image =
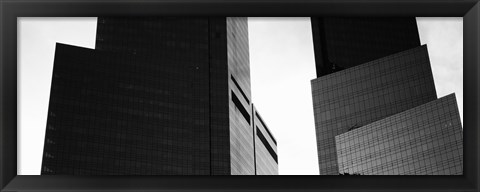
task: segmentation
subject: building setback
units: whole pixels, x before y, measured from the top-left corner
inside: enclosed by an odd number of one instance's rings
[[[341,174],[347,173],[352,174],[356,173],[362,175],[463,175],[463,147],[462,128],[454,93],[436,100],[369,124],[342,134],[335,137],[337,149],[339,169]]]
[[[362,82],[353,82],[351,78],[358,78],[365,75],[359,73],[351,74],[350,77],[334,74],[337,72],[396,53],[420,46],[420,42],[417,29],[415,17],[312,17],[311,20],[317,79],[311,80],[316,133],[320,175],[338,175],[334,137],[348,130],[348,126],[361,126],[408,108],[403,107],[397,110],[395,104],[386,106],[394,101],[382,101],[385,111],[374,114],[366,114],[362,117],[351,117],[344,115],[346,109],[350,113],[352,107],[356,107],[357,113],[361,110],[373,110],[371,101],[377,102],[372,94],[363,92],[362,88],[367,86],[371,89],[375,89],[374,85],[366,81],[369,77]],[[351,99],[353,91],[365,94],[360,101],[365,101],[364,97],[369,96],[370,103],[364,102],[360,107],[359,97]],[[341,90],[337,89],[337,79],[344,83],[347,79],[356,85],[347,85]],[[434,87],[430,87],[427,102],[436,98]],[[323,80],[332,78],[331,82],[323,82]],[[330,90],[320,90],[327,86]],[[383,81],[387,80],[390,76],[385,76]],[[383,93],[376,93],[376,98]],[[326,79],[321,77],[329,75]],[[351,100],[345,100],[346,96]],[[333,101],[336,105],[330,105]],[[336,117],[343,116],[343,118]]]
[[[251,100],[248,46],[247,18],[232,18],[140,17],[134,18],[124,17],[99,17],[95,50],[59,44],[56,48],[42,169],[42,174],[99,175],[254,175],[256,170],[255,157],[253,116]]]
[[[358,169],[356,160],[342,158],[346,155],[357,157],[359,153],[366,153],[372,143],[368,141],[358,144],[367,146],[356,146],[357,151],[348,150],[340,153],[335,137],[353,130],[432,101],[437,98],[426,45],[420,46],[415,17],[401,18],[354,18],[342,17],[336,18],[329,17],[325,18],[312,18],[312,28],[317,75],[317,79],[311,80],[320,174],[325,175],[337,175],[341,173],[355,173]],[[360,173],[384,174],[396,168],[377,162],[376,171],[364,170]],[[393,155],[384,150],[372,155],[379,155],[371,158],[378,158]],[[401,172],[397,170],[392,174],[424,174],[417,170],[410,172],[405,170]],[[458,174],[447,170],[435,172],[442,174]],[[385,125],[375,128],[376,132],[381,129],[391,129]],[[356,140],[353,132],[349,134],[349,139]],[[387,140],[396,140],[395,136],[391,135]],[[386,146],[380,145],[373,147],[382,149]],[[463,158],[457,161],[452,166],[462,162]],[[418,127],[418,129],[426,128],[427,125]],[[343,139],[341,143],[350,142]],[[421,152],[417,155],[428,155]],[[412,145],[404,148],[416,147]],[[341,162],[343,167],[338,167]],[[451,169],[444,166],[443,169]],[[461,143],[462,139],[456,141]]]
[[[337,159],[337,152],[335,146],[335,136],[346,132],[350,129],[362,126],[436,99],[436,93],[428,57],[427,47],[425,45],[353,67],[312,80],[313,100],[318,152],[321,174],[338,174]]]

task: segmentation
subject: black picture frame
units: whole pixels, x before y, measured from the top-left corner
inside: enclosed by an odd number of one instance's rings
[[[98,1],[86,0],[0,0],[0,40],[1,44],[0,53],[1,62],[0,103],[0,191],[206,191],[409,191],[479,191],[479,116],[478,111],[479,107],[480,19],[480,3],[476,0],[417,0],[413,1],[391,0],[296,0],[223,0],[145,0],[141,1],[129,0],[112,1],[102,0]],[[130,16],[148,16],[146,15],[185,16],[352,16],[422,16],[463,17],[464,27],[464,103],[464,176],[308,176],[138,176],[29,176],[17,175],[17,33],[17,17],[45,17]]]

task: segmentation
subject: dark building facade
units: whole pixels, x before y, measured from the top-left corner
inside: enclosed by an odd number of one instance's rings
[[[317,76],[318,77],[371,61],[382,57],[402,51],[419,46],[420,42],[415,17],[319,17],[311,18],[313,42],[315,53],[315,57]]]
[[[462,128],[454,93],[441,98],[391,116],[350,131],[336,136],[336,143],[337,149],[339,170],[341,174],[347,173],[351,174],[356,173],[362,175],[463,175],[463,143]]]
[[[346,132],[350,129],[362,126],[425,103],[436,99],[436,93],[427,52],[427,47],[424,45],[350,68],[312,80],[313,100],[320,174],[338,174],[337,159],[335,144],[335,136]]]
[[[99,175],[255,175],[255,157],[253,117],[251,100],[248,46],[247,18],[216,18],[156,17],[120,18],[99,17],[95,50],[59,44],[56,48],[42,169],[42,174]]]

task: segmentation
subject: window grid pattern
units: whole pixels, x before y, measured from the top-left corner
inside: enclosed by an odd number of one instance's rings
[[[462,128],[454,93],[442,98],[394,115],[340,135],[336,136],[336,142],[339,170],[340,173],[358,173],[362,175],[463,175],[463,147]]]
[[[229,147],[230,140],[229,129],[225,128],[229,126],[229,111],[228,107],[229,99],[228,94],[224,94],[228,91],[229,82],[225,80],[228,79],[228,74],[227,51],[224,46],[227,44],[226,23],[226,18],[222,18],[212,17],[214,18],[209,18],[210,30],[210,72],[210,121],[211,131],[210,135],[211,141],[211,175],[231,175],[231,170],[230,145]]]
[[[85,49],[66,45],[57,45],[46,135],[42,174],[99,175],[232,175],[232,160],[231,147],[237,133],[231,134],[231,121],[242,115],[228,109],[234,109],[230,101],[229,76],[233,73],[241,87],[246,87],[245,94],[250,97],[250,86],[246,18],[204,17],[98,17],[96,50]],[[244,146],[252,145],[253,138],[247,141],[240,140]],[[253,159],[245,159],[244,166],[253,165]],[[245,170],[240,174],[254,174],[253,168]],[[245,149],[253,157],[253,147]],[[243,129],[246,127],[240,123],[232,123]],[[237,136],[253,135],[252,131]]]
[[[426,46],[424,45],[353,67],[312,80],[312,87],[315,122],[320,174],[333,175],[338,175],[337,157],[335,147],[335,136],[343,133],[353,127],[362,126],[400,112],[436,99],[436,94]]]
[[[168,57],[154,59],[141,53],[134,54],[93,50],[57,44],[46,137],[55,143],[45,143],[45,153],[54,157],[44,156],[42,174],[97,175],[200,175],[210,174],[210,167],[208,81],[208,58],[202,50],[188,58]],[[178,66],[189,66],[194,60],[198,68],[187,68],[183,71],[178,71]],[[158,60],[162,65],[157,65]]]

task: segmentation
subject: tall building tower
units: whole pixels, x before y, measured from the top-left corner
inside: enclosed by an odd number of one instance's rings
[[[255,133],[251,100],[248,46],[247,18],[212,18],[154,17],[122,18],[99,17],[95,50],[59,44],[56,49],[42,168],[42,174],[102,175],[256,175]],[[279,166],[275,163],[272,167]]]
[[[358,65],[395,53],[419,46],[420,42],[415,18],[410,17],[321,17],[313,17],[311,21],[316,65],[317,77],[319,77],[344,69]]]
[[[347,136],[339,136],[357,128],[363,130],[364,126],[429,102],[435,101],[437,98],[426,45],[420,46],[415,18],[312,18],[312,25],[317,74],[317,78],[311,81],[312,87],[320,175],[336,175],[358,169],[353,167],[358,164],[358,159],[352,159],[353,156],[359,157],[358,153],[364,154],[369,152],[366,146],[359,146],[342,149],[348,143],[349,147],[354,142],[359,145],[357,135],[352,132]],[[388,173],[380,171],[363,170],[363,173]],[[387,168],[391,160],[375,168]],[[385,126],[376,126],[377,130],[390,129]],[[386,157],[387,153],[369,153]],[[409,172],[403,171],[402,173],[422,174],[422,172]],[[395,140],[394,136],[390,135],[386,140]],[[372,139],[361,144],[371,144]],[[385,148],[384,144],[373,148]],[[443,154],[437,152],[435,158]],[[422,129],[426,127],[416,126],[415,128]],[[345,170],[345,165],[351,166]],[[376,159],[370,156],[369,160]],[[348,141],[344,138],[353,139]],[[405,147],[412,147],[414,144]]]
[[[463,144],[462,127],[454,93],[438,99],[418,106],[361,127],[336,136],[337,156],[340,174],[383,175],[463,175]]]

